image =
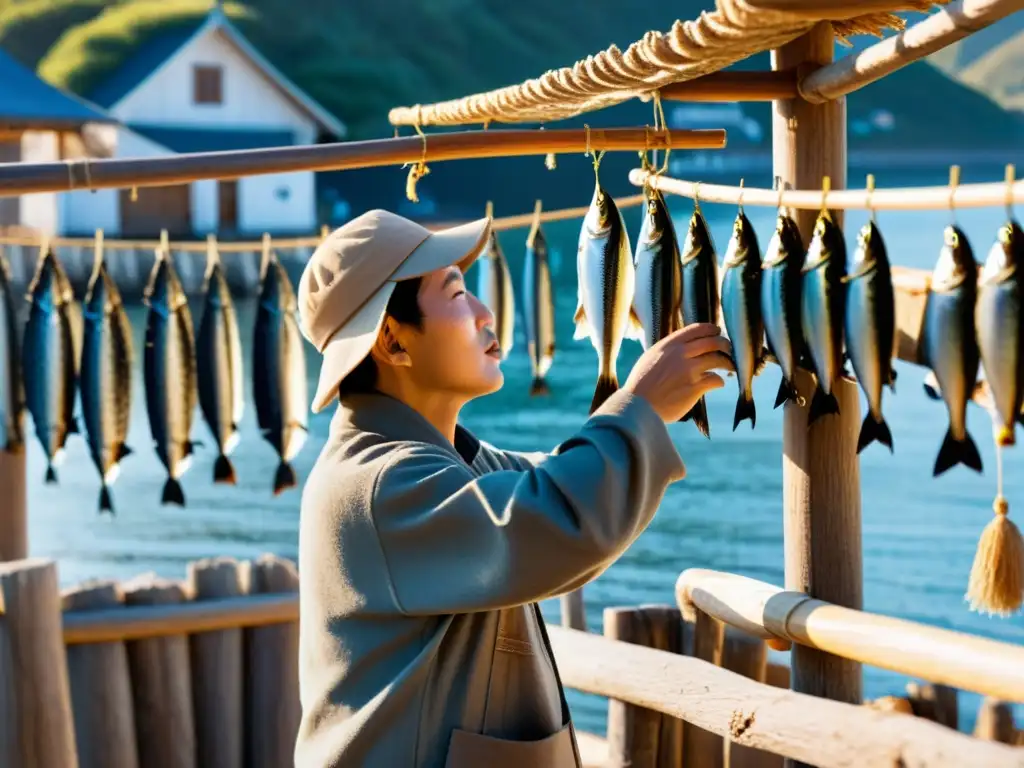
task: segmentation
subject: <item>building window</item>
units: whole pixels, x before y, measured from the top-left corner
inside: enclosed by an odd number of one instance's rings
[[[223,99],[222,86],[222,69],[218,66],[194,65],[193,99],[195,104],[221,104]]]

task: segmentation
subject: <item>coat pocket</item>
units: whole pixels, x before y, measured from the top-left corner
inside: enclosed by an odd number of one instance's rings
[[[553,734],[540,740],[526,741],[500,739],[457,729],[453,729],[445,768],[577,768],[571,725],[567,725]]]

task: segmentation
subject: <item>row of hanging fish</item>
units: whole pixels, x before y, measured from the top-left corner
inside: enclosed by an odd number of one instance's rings
[[[12,452],[24,450],[21,411],[27,408],[47,460],[46,482],[55,483],[68,435],[80,432],[74,405],[77,390],[89,453],[101,476],[100,511],[114,512],[109,488],[119,475],[121,461],[132,452],[126,443],[132,405],[131,376],[134,354],[130,324],[115,282],[110,278],[99,247],[83,305],[81,350],[73,333],[74,294],[69,279],[51,249],[42,251],[29,291],[30,311],[22,340],[17,338],[14,302],[6,268],[0,258],[0,369],[10,375],[0,375],[0,447]],[[143,368],[146,409],[155,451],[168,473],[160,503],[185,505],[180,480],[191,465],[194,448],[203,444],[191,438],[197,400],[218,452],[213,474],[215,483],[236,484],[236,474],[229,457],[240,440],[238,425],[244,410],[241,345],[235,309],[216,249],[209,249],[203,312],[197,333],[185,294],[167,251],[160,248],[143,297],[147,312]],[[303,343],[296,319],[296,300],[288,276],[269,248],[265,248],[259,301],[254,332],[253,389],[259,430],[281,459],[272,485],[275,495],[298,484],[291,464],[306,439],[307,387]]]

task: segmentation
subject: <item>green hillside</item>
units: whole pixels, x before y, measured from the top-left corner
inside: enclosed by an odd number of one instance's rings
[[[678,0],[668,11],[659,4],[634,0],[560,0],[554,3],[542,0],[389,0],[237,0],[224,8],[247,36],[272,62],[350,126],[352,139],[388,135],[387,110],[393,106],[444,99],[514,83],[577,60],[614,43],[624,47],[650,29],[667,30],[676,17],[692,18],[711,5],[710,0]],[[208,0],[0,0],[0,45],[52,82],[88,97],[90,89],[147,41],[175,26],[196,23],[211,7]],[[907,146],[957,144],[948,118],[971,115],[973,130],[982,130],[988,143],[1010,144],[1018,138],[1017,121],[994,103],[922,63],[850,96],[850,120],[882,108],[894,113],[897,130],[882,140]],[[766,56],[740,65],[765,67]],[[934,104],[942,105],[943,119],[936,122]],[[753,112],[762,121],[762,109]]]
[[[1016,110],[1024,110],[1024,30],[1006,40],[998,46],[975,60],[958,74],[959,79],[964,83],[987,95],[1005,108]]]

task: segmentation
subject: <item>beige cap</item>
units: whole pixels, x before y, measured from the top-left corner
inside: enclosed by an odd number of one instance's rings
[[[465,272],[481,252],[490,234],[490,218],[485,218],[447,229],[433,232],[415,222],[384,210],[371,210],[350,221],[330,234],[318,247],[305,267],[298,286],[298,306],[302,333],[323,356],[318,387],[312,405],[313,412],[320,412],[336,397],[339,384],[371,351],[383,322],[386,307],[397,281],[420,276],[455,264]]]

